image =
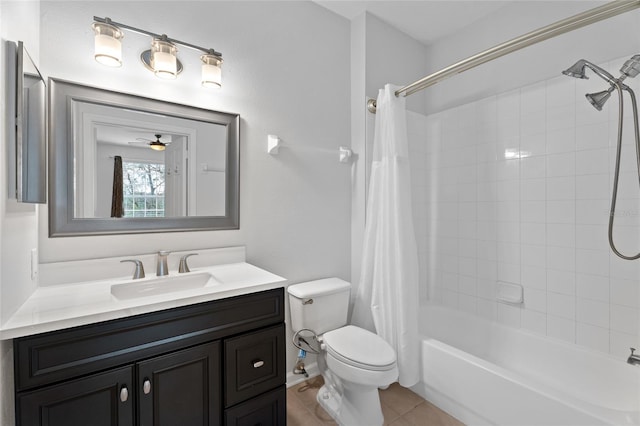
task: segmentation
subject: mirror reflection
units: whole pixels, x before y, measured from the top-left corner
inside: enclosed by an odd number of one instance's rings
[[[218,124],[196,121],[75,100],[73,105],[74,139],[74,218],[118,218],[206,216],[221,216],[225,214],[226,126]]]

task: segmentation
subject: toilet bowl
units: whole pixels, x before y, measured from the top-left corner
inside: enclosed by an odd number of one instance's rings
[[[341,425],[382,425],[384,420],[379,399],[378,388],[388,386],[398,378],[398,372],[395,353],[388,343],[372,332],[350,325],[326,333],[322,336],[323,346],[323,355],[328,371],[324,371],[325,384],[316,397],[320,405]]]
[[[336,278],[330,278],[293,285],[288,288],[293,330],[298,331],[304,329],[310,329],[315,331],[321,344],[321,351],[318,357],[318,365],[325,382],[324,386],[318,391],[317,400],[338,424],[347,426],[366,425],[382,425],[384,421],[377,388],[388,386],[398,378],[398,371],[395,351],[385,340],[370,331],[351,325],[346,326],[350,287],[349,283]]]

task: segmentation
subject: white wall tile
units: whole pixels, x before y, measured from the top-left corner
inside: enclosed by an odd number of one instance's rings
[[[578,298],[576,305],[576,318],[579,323],[583,323],[608,329],[609,327],[609,318],[610,314],[609,310],[610,304],[589,299]]]
[[[576,202],[569,200],[549,200],[546,204],[547,209],[546,214],[548,224],[549,223],[567,223],[565,224],[573,223],[576,219]]]
[[[551,269],[547,269],[547,289],[552,292],[565,294],[566,295],[576,295],[576,274],[572,271],[566,271]]]
[[[523,221],[520,226],[521,241],[523,244],[544,245],[546,244],[546,223],[534,223]]]
[[[573,320],[575,320],[575,297],[568,295],[549,292],[547,295],[547,312],[552,315]]]
[[[546,200],[546,179],[526,179],[522,180],[520,184],[521,200]]]
[[[546,293],[547,285],[546,268],[544,268],[526,265],[522,265],[521,274],[521,284],[527,289],[533,289],[544,290]]]
[[[548,223],[546,225],[547,235],[546,239],[549,246],[569,247],[576,247],[576,226],[572,223],[568,224]]]
[[[520,205],[520,214],[521,222],[526,223],[531,223],[546,224],[546,201],[540,200],[535,200],[531,201],[527,200],[521,200]]]
[[[535,245],[523,244],[521,247],[521,264],[524,265],[538,267],[542,268],[546,266],[546,261],[547,253],[546,246],[542,245]],[[540,235],[544,236],[544,232]]]
[[[543,313],[538,312],[527,309],[522,311],[521,326],[525,329],[533,332],[539,334],[545,335],[547,327],[547,316]]]
[[[601,352],[608,353],[610,345],[610,335],[608,329],[595,326],[583,323],[577,323],[577,330],[576,343],[582,346]]]
[[[552,315],[547,315],[547,335],[551,337],[575,344],[575,332],[576,324],[574,320],[569,319]]]
[[[560,107],[548,112],[548,121],[550,115],[553,120],[557,120],[558,126],[567,126],[565,127],[557,127],[553,125],[553,121],[547,123],[546,146],[546,150],[547,154],[553,154],[576,151],[576,128],[567,124],[573,121],[575,115],[574,111],[566,111],[566,107]],[[565,118],[562,118],[563,114],[571,115],[571,121],[569,121]]]
[[[617,332],[618,331],[610,330],[610,354],[617,357],[622,361],[626,361],[627,358],[630,354],[630,347],[637,348],[640,341],[640,338],[636,335],[629,334]]]
[[[497,302],[494,300],[477,299],[477,311],[479,316],[491,320],[497,320]]]
[[[608,199],[611,188],[608,174],[591,174],[589,175],[584,175],[576,176],[575,185],[575,199]]]
[[[516,306],[509,305],[502,303],[498,303],[497,320],[502,324],[513,327],[519,328],[521,325],[521,308]]]
[[[541,290],[529,288],[525,288],[524,295],[524,308],[527,310],[545,313],[547,312],[547,293],[545,290]]]
[[[576,249],[576,271],[580,273],[598,275],[609,275],[609,252],[605,250]]]
[[[608,276],[594,275],[576,273],[576,294],[580,297],[599,301],[609,303],[610,299],[610,285]]]
[[[636,308],[640,308],[640,286],[637,280],[628,280],[617,278],[611,278],[610,287],[611,285],[611,303]]]
[[[575,152],[565,152],[567,153],[553,154],[546,155],[546,173],[547,177],[570,176],[575,176]]]
[[[609,151],[605,148],[600,149],[576,151],[576,175],[597,174],[608,174],[609,170]]]
[[[608,123],[604,123],[590,124],[595,121],[588,121],[589,124],[586,124],[576,127],[576,150],[582,150],[595,149],[608,147],[609,143],[608,130],[609,130]],[[590,115],[596,117],[603,117],[603,114],[593,114],[590,109],[584,108],[586,109],[580,109],[580,115],[586,111]],[[589,108],[593,109],[590,105]]]
[[[459,294],[458,299],[458,309],[468,313],[475,314],[477,313],[477,298],[466,294]]]
[[[640,312],[638,309],[625,306],[615,305],[611,305],[611,329],[619,332],[636,335],[640,332]]]
[[[547,249],[547,267],[553,270],[570,271],[575,271],[575,250],[571,248],[562,247],[548,246]]]

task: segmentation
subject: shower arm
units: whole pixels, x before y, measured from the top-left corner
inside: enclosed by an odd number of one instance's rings
[[[612,84],[618,92],[619,104],[618,131],[616,161],[610,211],[609,215],[608,234],[609,244],[613,252],[619,257],[626,260],[633,260],[640,259],[640,253],[632,256],[627,256],[621,253],[617,248],[613,240],[613,230],[616,207],[618,187],[622,142],[623,120],[623,90],[629,92],[631,98],[634,117],[634,128],[636,147],[637,161],[639,180],[640,185],[640,133],[638,121],[638,115],[636,98],[632,89],[622,84],[615,79]]]

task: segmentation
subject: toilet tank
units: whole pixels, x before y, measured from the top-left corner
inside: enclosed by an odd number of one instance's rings
[[[289,299],[293,331],[295,332],[305,328],[313,330],[316,334],[322,334],[327,331],[339,328],[347,324],[347,319],[350,296],[350,283],[338,278],[326,278],[292,285],[288,287]]]

